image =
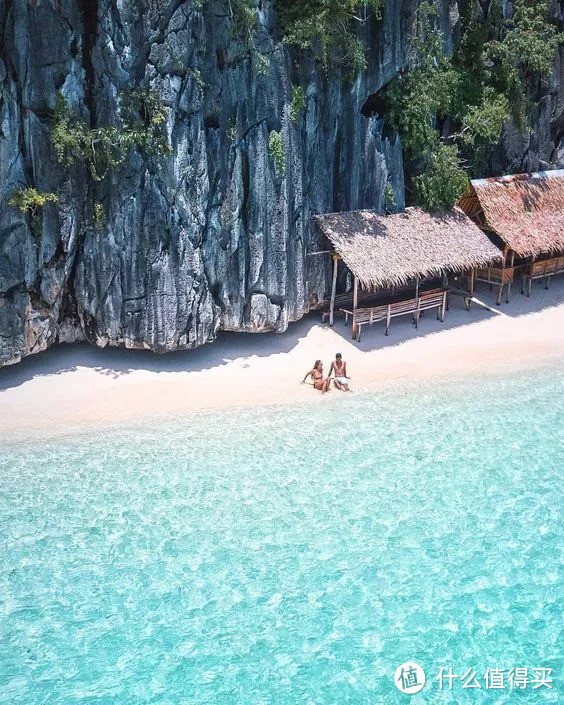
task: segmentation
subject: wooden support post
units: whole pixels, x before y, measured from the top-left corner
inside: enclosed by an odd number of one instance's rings
[[[388,304],[387,310],[386,325],[386,329],[385,334],[387,337],[389,330],[391,318],[391,306],[392,305]]]
[[[356,323],[356,312],[358,301],[358,279],[355,275],[354,279],[353,290],[353,315],[352,336],[354,340],[360,332]],[[359,339],[360,342],[360,336]]]
[[[329,325],[333,327],[334,319],[334,310],[336,291],[338,260],[337,256],[333,255],[333,270],[332,285],[330,305],[329,320]]]
[[[472,268],[470,274],[470,283],[469,287],[470,297],[468,300],[467,305],[467,310],[470,310],[471,305],[471,301],[474,295],[475,279],[476,272],[476,268]]]
[[[506,303],[509,303],[513,276],[514,275],[513,270],[507,286],[506,301]],[[510,257],[510,262],[509,266],[512,270],[513,268],[514,262],[514,258],[515,254],[513,250],[511,250]]]
[[[508,252],[508,248],[505,246],[503,253],[503,261],[500,278],[500,283],[496,300],[496,305],[500,306],[503,291],[504,283],[504,278],[506,262]]]
[[[527,297],[530,297],[532,289],[532,277],[534,264],[536,257],[533,255],[531,259],[530,269],[528,282],[527,293]]]

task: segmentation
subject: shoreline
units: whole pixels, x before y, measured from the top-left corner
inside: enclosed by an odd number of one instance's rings
[[[167,415],[232,408],[267,407],[306,402],[330,403],[344,393],[333,390],[324,396],[299,382],[317,357],[322,359],[326,370],[335,353],[340,351],[347,362],[353,390],[372,393],[391,382],[496,374],[510,368],[514,374],[564,359],[564,281],[556,280],[548,291],[538,288],[529,299],[516,293],[511,302],[498,308],[492,305],[493,297],[485,286],[479,290],[469,313],[455,296],[443,324],[430,315],[422,318],[417,332],[406,316],[393,321],[388,338],[379,324],[365,330],[360,345],[351,340],[349,328],[338,318],[333,328],[321,325],[319,314],[314,313],[294,324],[284,334],[222,334],[216,342],[195,350],[159,356],[148,352],[96,348],[85,345],[59,346],[0,371],[0,443],[25,435],[66,435],[152,417],[160,420]]]

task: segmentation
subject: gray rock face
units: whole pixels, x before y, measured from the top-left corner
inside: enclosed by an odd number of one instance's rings
[[[364,207],[382,209],[386,184],[391,182],[400,208],[404,200],[401,146],[396,136],[383,134],[378,119],[360,113],[365,100],[389,81],[406,62],[405,36],[418,0],[386,0],[381,23],[371,19],[363,29],[369,67],[354,82],[335,70],[326,71],[311,55],[281,45],[272,2],[262,2],[254,44],[269,62],[260,66],[255,52],[235,32],[222,2],[105,0],[0,0],[0,238],[0,363],[8,364],[56,343],[85,339],[99,346],[114,345],[163,351],[197,346],[213,339],[218,330],[283,331],[326,294],[328,258],[308,254],[322,247],[310,216],[315,213]],[[115,124],[122,91],[141,83],[151,85],[166,108],[166,132],[173,150],[169,157],[148,157],[136,149],[102,181],[93,181],[81,162],[64,169],[56,162],[48,120],[59,90],[90,127]],[[556,150],[554,133],[560,93],[557,87],[539,103],[539,143],[507,148],[550,159]],[[7,203],[14,190],[28,186],[58,194],[59,202],[43,208],[40,234],[32,234],[29,218]],[[281,133],[285,160],[285,173],[278,173],[268,147],[271,131]],[[442,20],[447,45],[451,46],[458,3],[443,0]],[[305,88],[306,108],[292,121],[290,104],[293,86]],[[95,224],[94,203],[102,203],[106,222]]]

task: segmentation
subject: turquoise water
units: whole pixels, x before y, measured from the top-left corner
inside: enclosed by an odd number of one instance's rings
[[[81,436],[0,447],[0,702],[12,705],[143,704],[169,705],[443,703],[562,702],[563,506],[564,374],[554,369],[480,381],[388,386],[380,395],[344,395],[294,408],[224,412],[155,421]],[[481,679],[488,667],[552,668],[553,687],[519,691],[465,689],[455,680],[451,691],[438,689],[437,673],[450,665],[459,676],[472,666]],[[396,666],[414,660],[426,670],[428,685],[416,696],[403,695],[392,683]]]

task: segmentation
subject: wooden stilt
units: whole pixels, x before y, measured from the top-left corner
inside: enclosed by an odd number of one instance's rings
[[[445,291],[443,295],[443,301],[442,308],[438,310],[440,310],[440,321],[442,322],[444,321],[445,311],[447,300],[447,291]]]
[[[329,320],[329,325],[333,327],[334,321],[334,310],[336,291],[338,260],[337,256],[333,256],[333,270],[332,285],[330,305]]]
[[[503,263],[501,271],[501,282],[499,287],[497,296],[496,301],[496,305],[500,306],[503,291],[504,283],[504,276],[507,259],[508,252],[508,248],[506,247],[503,252]]]
[[[513,274],[509,280],[507,287],[506,299],[506,303],[509,303],[510,297],[511,288],[512,284]],[[514,258],[515,254],[513,250],[511,250],[509,264],[509,266],[512,270],[514,263]]]
[[[356,311],[358,303],[358,279],[355,275],[354,279],[353,290],[353,316],[352,335],[353,339],[356,339],[358,333],[358,339],[360,343],[360,331],[355,321],[356,317]]]
[[[532,256],[531,260],[530,271],[530,275],[528,280],[527,293],[527,297],[530,297],[532,289],[532,277],[533,267],[535,260],[535,256]]]

